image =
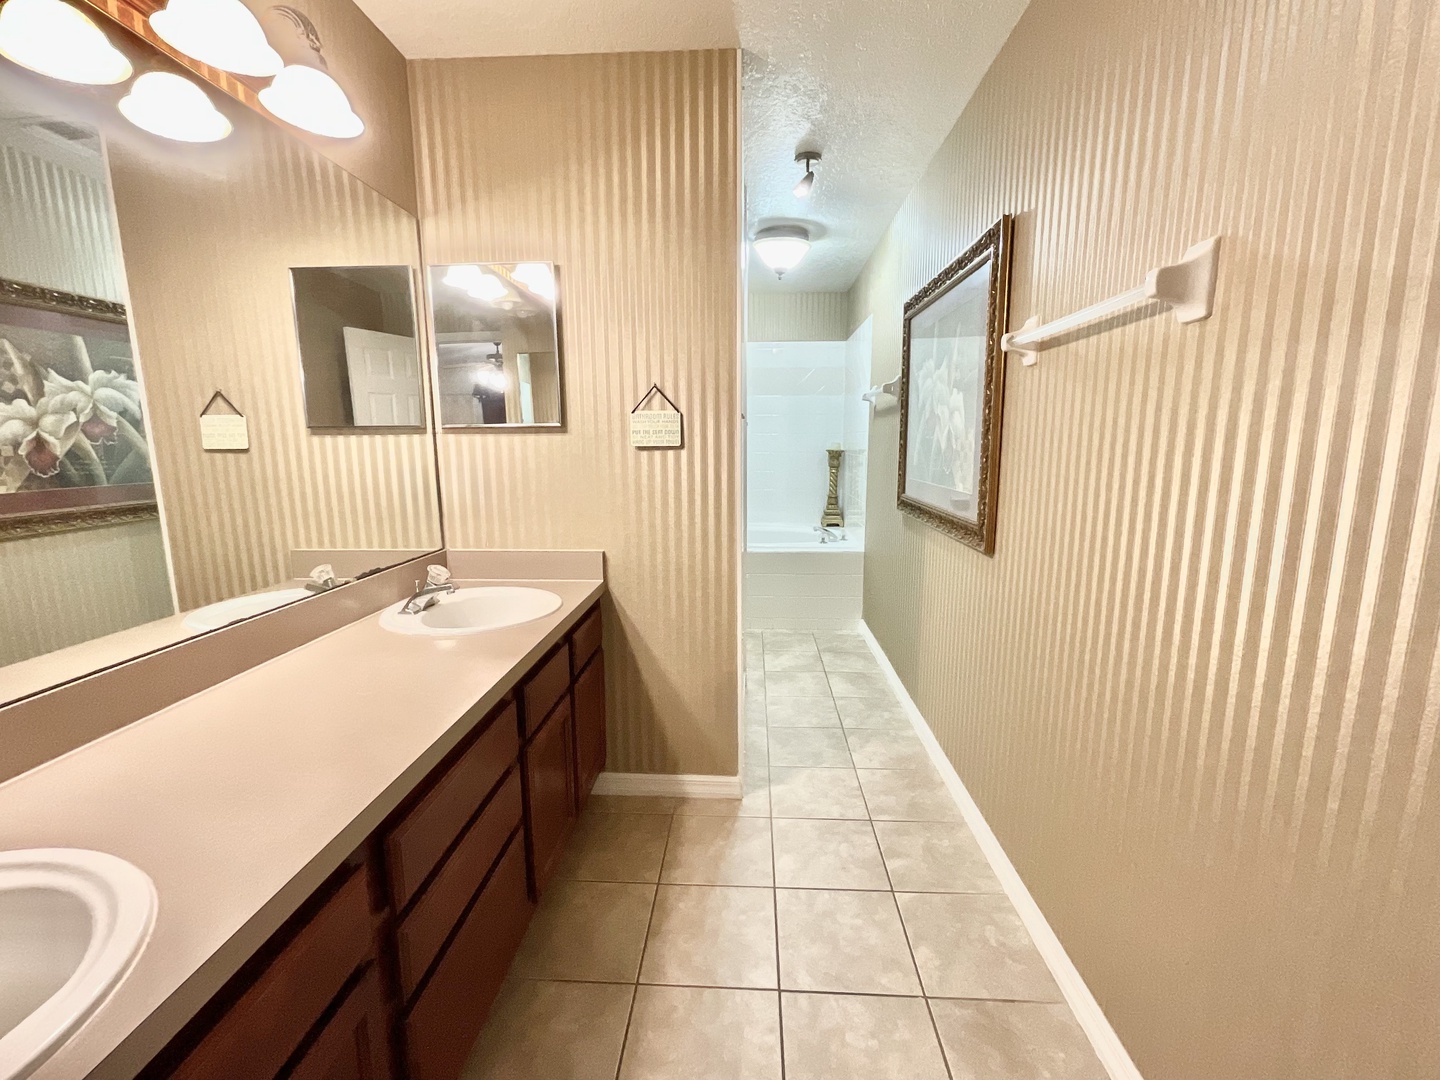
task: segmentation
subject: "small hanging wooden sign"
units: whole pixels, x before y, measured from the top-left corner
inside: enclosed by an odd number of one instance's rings
[[[202,410],[200,416],[201,449],[208,451],[249,451],[248,423],[245,417],[221,391],[217,390]],[[210,412],[218,400],[233,411],[229,413],[218,413]]]
[[[679,448],[683,446],[683,415],[673,402],[655,383],[651,387],[631,411],[629,422],[632,447],[648,449]],[[668,407],[656,409],[643,408],[657,394]]]

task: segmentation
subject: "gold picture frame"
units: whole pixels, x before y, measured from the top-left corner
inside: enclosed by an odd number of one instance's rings
[[[898,506],[901,511],[988,555],[994,555],[1005,369],[1005,356],[999,344],[1008,320],[1012,216],[1002,216],[962,254],[909,299],[904,308],[901,371]]]

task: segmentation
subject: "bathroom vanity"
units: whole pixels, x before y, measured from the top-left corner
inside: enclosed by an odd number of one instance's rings
[[[588,793],[604,763],[605,709],[601,614],[597,604],[474,725],[464,738],[144,1071],[147,1080],[256,1080],[346,1077],[455,1080],[487,1014]]]
[[[406,636],[384,629],[377,611],[0,787],[0,848],[78,847],[110,852],[143,869],[154,881],[160,904],[152,938],[110,1000],[34,1074],[37,1080],[66,1077],[254,1080],[328,1078],[455,1080],[606,759],[605,680],[599,554],[592,580],[526,581],[561,597],[560,609],[539,620],[467,637]]]

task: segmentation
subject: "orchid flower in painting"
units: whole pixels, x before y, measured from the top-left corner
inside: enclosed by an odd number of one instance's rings
[[[25,461],[31,472],[43,478],[54,476],[59,470],[61,460],[70,449],[80,432],[81,423],[75,411],[67,402],[46,396],[35,406],[23,399],[0,403],[0,445],[11,447]]]
[[[88,381],[66,379],[52,371],[47,372],[44,381],[46,396],[62,402],[75,413],[80,422],[80,430],[93,445],[114,441],[120,415],[124,414],[138,422],[141,416],[140,391],[136,381],[114,371],[96,370],[89,375]]]

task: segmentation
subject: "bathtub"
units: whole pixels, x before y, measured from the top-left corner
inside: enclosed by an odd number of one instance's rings
[[[831,528],[831,532],[839,533],[845,538],[838,541],[830,540],[821,544],[822,535],[812,527],[804,527],[773,525],[752,525],[747,528],[747,552],[807,552],[836,553],[844,551],[863,551],[863,531],[858,529],[840,528]]]
[[[811,527],[753,524],[747,528],[744,562],[744,625],[750,629],[855,630],[861,618],[863,575],[863,530],[850,528],[832,530],[844,534],[843,540],[820,543],[821,535]]]

